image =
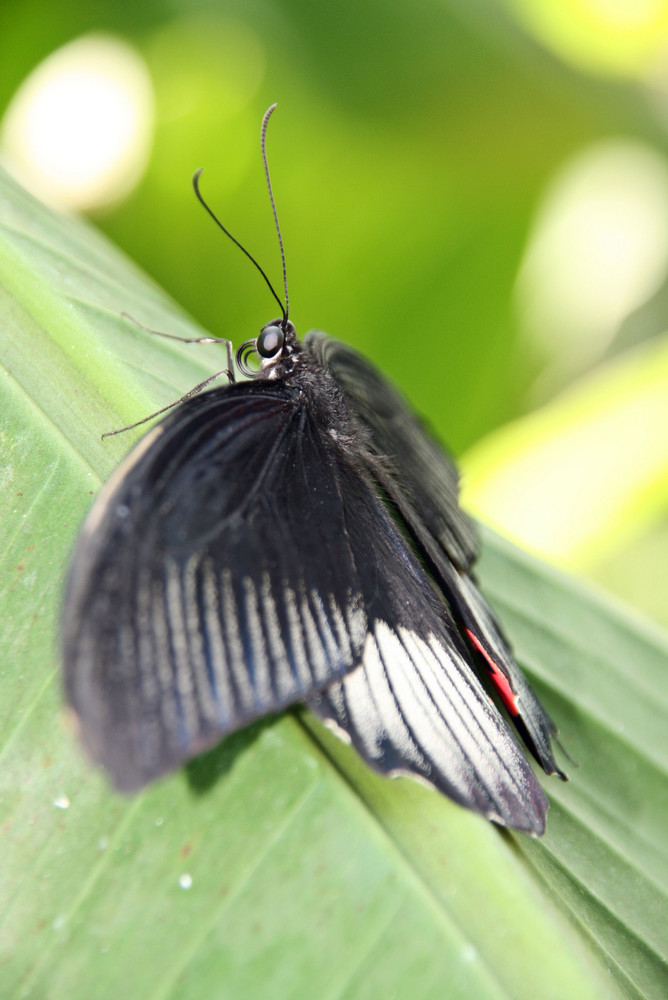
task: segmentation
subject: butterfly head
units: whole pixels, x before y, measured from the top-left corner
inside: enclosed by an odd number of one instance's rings
[[[252,377],[271,377],[271,370],[278,370],[278,366],[283,364],[293,355],[297,341],[295,327],[287,318],[278,317],[263,326],[257,338],[246,341],[239,347],[236,357],[237,366],[243,374]],[[260,360],[260,370],[248,363],[251,355],[256,355]]]

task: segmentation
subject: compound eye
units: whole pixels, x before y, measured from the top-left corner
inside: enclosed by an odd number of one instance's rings
[[[279,353],[283,346],[285,338],[283,329],[277,325],[268,325],[262,329],[257,339],[255,347],[258,354],[263,358],[272,358]]]

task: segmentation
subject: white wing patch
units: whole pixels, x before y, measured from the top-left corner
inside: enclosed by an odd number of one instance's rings
[[[509,730],[456,645],[432,633],[426,638],[403,626],[392,629],[386,622],[373,623],[359,667],[307,703],[338,735],[343,735],[375,769],[390,775],[407,774],[420,779],[496,821],[539,833],[534,802],[543,800],[543,793]]]

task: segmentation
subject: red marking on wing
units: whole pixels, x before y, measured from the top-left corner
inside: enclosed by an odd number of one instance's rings
[[[513,691],[507,678],[500,669],[483,646],[480,641],[471,630],[467,629],[467,634],[471,642],[483,657],[487,663],[491,679],[497,689],[503,703],[510,714],[515,716],[519,714],[519,709],[517,703],[517,697]]]

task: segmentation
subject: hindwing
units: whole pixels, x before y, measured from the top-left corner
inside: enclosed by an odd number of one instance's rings
[[[458,472],[444,451],[387,380],[364,358],[351,348],[316,330],[305,337],[305,346],[334,376],[341,387],[356,417],[367,430],[372,450],[381,461],[374,471],[383,489],[395,507],[396,514],[451,610],[475,657],[479,658],[504,706],[529,749],[547,773],[556,773],[565,778],[554,758],[550,742],[557,732],[555,725],[533,692],[516,662],[496,618],[478,588],[471,571],[477,552],[477,540],[474,525],[458,505]]]

